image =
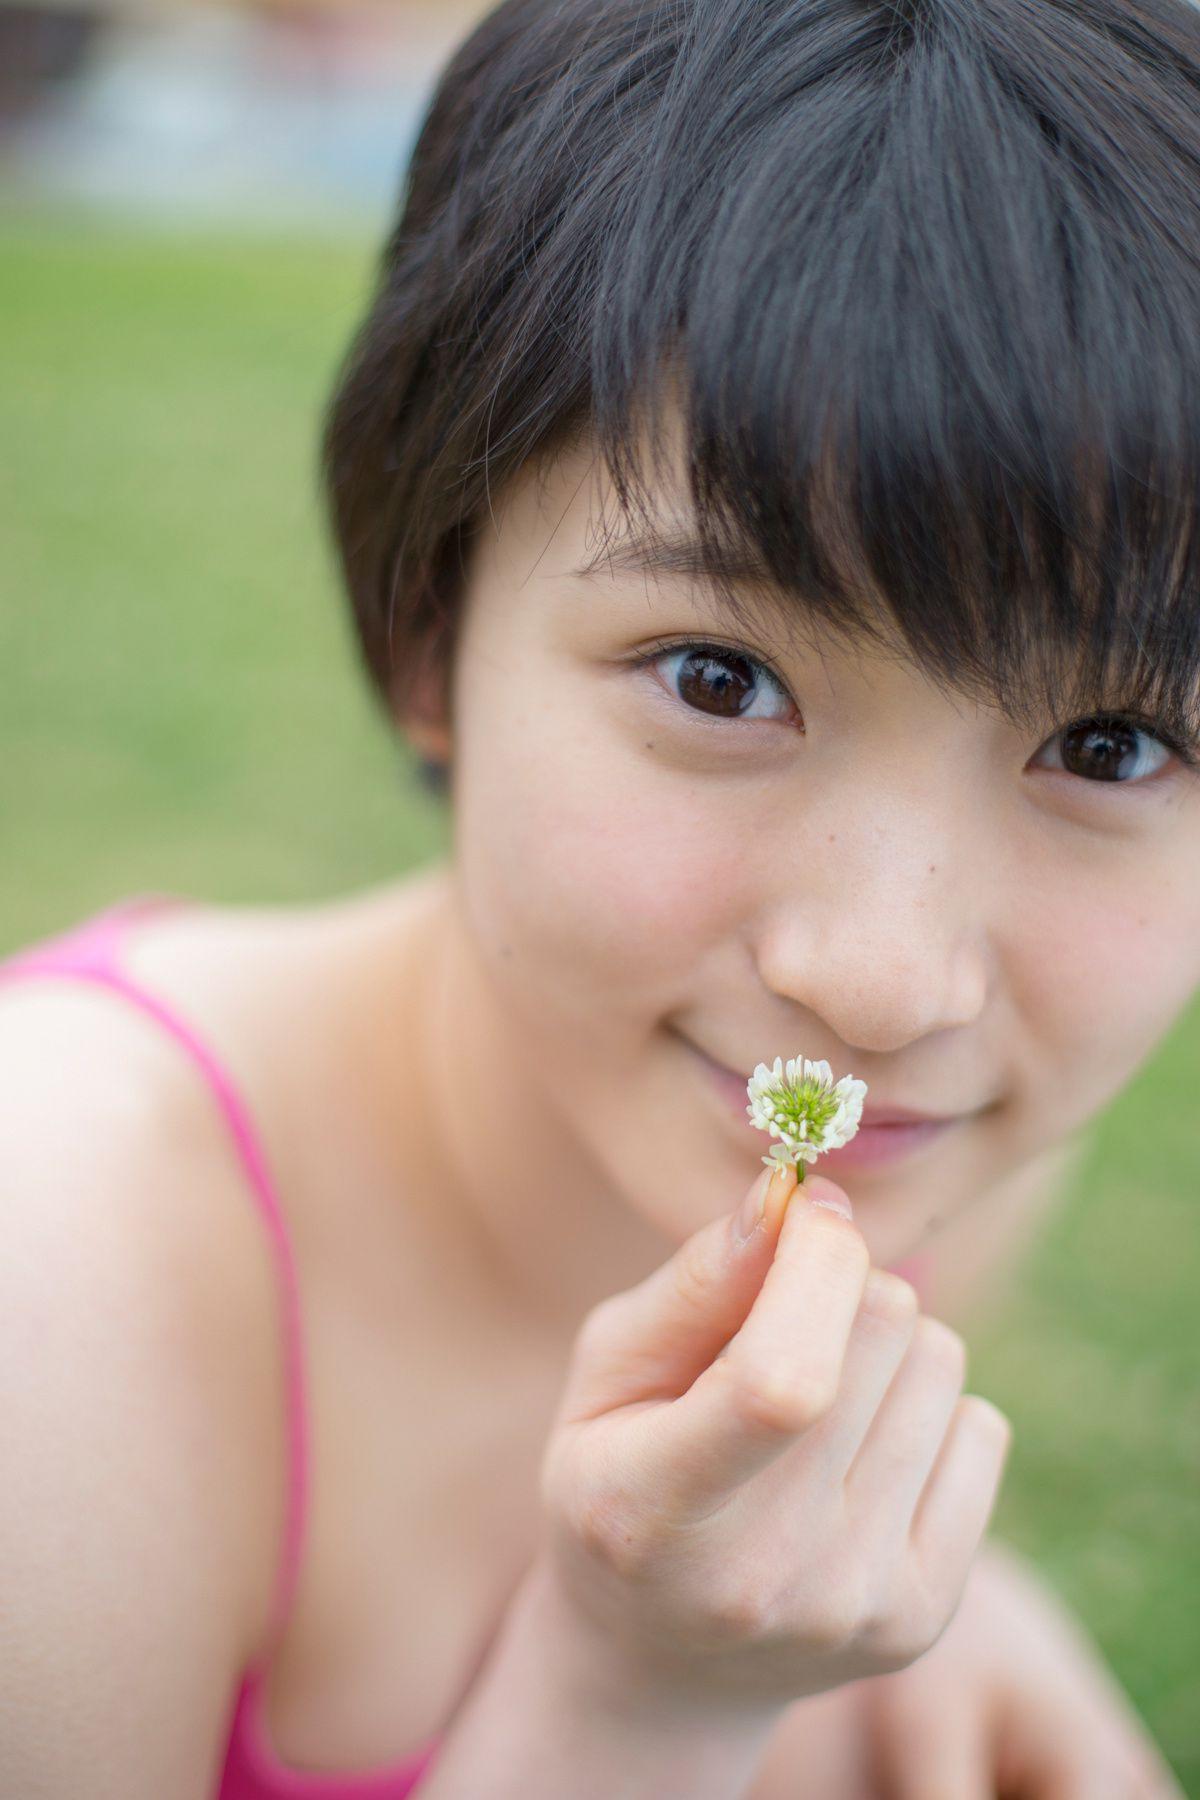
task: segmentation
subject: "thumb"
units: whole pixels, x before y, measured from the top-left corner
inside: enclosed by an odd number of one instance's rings
[[[736,1215],[721,1215],[688,1238],[666,1262],[635,1286],[608,1298],[590,1312],[579,1335],[560,1417],[578,1421],[639,1401],[679,1397],[714,1360],[747,1319],[773,1256],[781,1224],[794,1194],[813,1202],[839,1200],[848,1214],[849,1202],[833,1181],[811,1176],[798,1185],[794,1167],[761,1171]],[[738,1221],[760,1206],[760,1223],[748,1238],[739,1238]]]

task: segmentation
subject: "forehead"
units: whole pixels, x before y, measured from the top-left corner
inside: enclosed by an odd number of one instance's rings
[[[1064,580],[1039,585],[1036,558],[1017,572],[999,563],[978,515],[965,520],[930,507],[921,519],[920,544],[912,539],[914,495],[895,507],[864,511],[861,495],[842,487],[832,455],[819,461],[797,507],[788,483],[760,494],[751,468],[737,475],[737,505],[722,490],[715,520],[694,515],[689,462],[678,406],[659,401],[655,436],[633,432],[633,474],[620,486],[595,437],[584,432],[521,468],[496,498],[483,530],[503,588],[556,608],[621,606],[645,620],[669,610],[679,628],[721,626],[771,657],[807,650],[852,670],[892,668],[952,701],[996,713],[1022,733],[1101,712],[1136,714],[1183,742],[1197,738],[1200,695],[1194,647],[1164,656],[1174,626],[1152,616],[1148,575],[1131,601],[1116,582],[1079,584],[1071,558],[1053,568]],[[868,555],[896,580],[886,589],[866,572]],[[935,516],[949,536],[938,552]],[[989,549],[982,563],[963,552]],[[1147,637],[1162,639],[1148,655]]]
[[[715,617],[757,633],[764,644],[803,645],[823,653],[863,659],[868,649],[867,632],[839,633],[821,611],[806,604],[803,591],[780,586],[752,545],[703,542],[686,485],[679,428],[672,413],[667,458],[642,468],[643,488],[632,510],[623,508],[611,472],[590,437],[536,466],[529,464],[515,477],[488,525],[506,585],[574,592],[595,605],[628,595],[688,609],[712,623]],[[862,610],[873,617],[870,655],[911,665],[911,657],[882,599],[863,591]]]

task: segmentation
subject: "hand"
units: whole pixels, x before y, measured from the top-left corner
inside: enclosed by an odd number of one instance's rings
[[[549,1528],[538,1564],[608,1684],[624,1679],[631,1698],[710,1717],[764,1714],[824,1689],[903,1667],[930,1649],[954,1612],[992,1510],[1011,1435],[1009,1423],[987,1400],[961,1393],[965,1364],[963,1341],[943,1323],[922,1315],[912,1286],[889,1272],[871,1269],[866,1244],[852,1221],[811,1201],[845,1196],[830,1180],[786,1170],[772,1177],[762,1226],[741,1246],[727,1217],[704,1227],[644,1282],[593,1307],[576,1338],[564,1391],[541,1464],[540,1493]]]
[[[1126,1697],[1074,1619],[1024,1560],[1005,1546],[985,1542],[974,1561],[959,1609],[937,1643],[910,1667],[801,1702],[782,1715],[747,1800],[892,1800],[1077,1800],[1186,1800],[1182,1790]]]

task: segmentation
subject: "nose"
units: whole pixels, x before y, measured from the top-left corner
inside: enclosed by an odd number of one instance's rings
[[[981,866],[977,835],[965,813],[961,794],[939,801],[926,794],[882,792],[875,786],[872,797],[807,820],[801,838],[771,848],[772,893],[753,948],[763,986],[819,1021],[845,1051],[893,1053],[931,1034],[970,1025],[979,1019],[987,999],[991,951],[985,904],[1001,871]]]

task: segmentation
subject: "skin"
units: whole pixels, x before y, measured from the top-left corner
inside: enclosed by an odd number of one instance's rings
[[[972,1566],[961,1605],[936,1645],[898,1674],[835,1688],[787,1710],[749,1791],[748,1800],[934,1800],[1095,1800],[1186,1800],[1182,1790],[1129,1702],[1068,1611],[1022,1559],[1003,1545],[985,1541]]]
[[[641,1281],[707,1222],[733,1210],[758,1171],[767,1140],[715,1100],[680,1031],[735,1067],[801,1052],[868,1081],[871,1101],[988,1110],[904,1164],[836,1173],[877,1268],[933,1246],[942,1250],[932,1312],[977,1296],[1040,1215],[1077,1133],[1126,1082],[1193,995],[1200,950],[1196,779],[1181,771],[1142,792],[1041,770],[1042,746],[933,689],[911,669],[826,645],[779,654],[780,621],[764,612],[763,643],[746,643],[697,582],[576,576],[607,495],[584,451],[502,495],[472,562],[448,712],[429,681],[399,696],[397,727],[454,766],[454,856],[374,892],[300,909],[195,909],[141,927],[129,966],[231,1059],[273,1159],[293,1234],[311,1372],[314,1498],[297,1603],[272,1676],[267,1723],[284,1761],[320,1770],[391,1760],[451,1720],[537,1544],[536,1471],[577,1329],[590,1306]],[[162,1144],[87,1164],[138,1170],[129,1241],[184,1229],[177,1142],[197,1190],[189,1226],[212,1265],[213,1344],[237,1343],[235,1392],[247,1409],[245,1479],[221,1485],[247,1498],[237,1618],[250,1611],[228,1678],[262,1642],[279,1543],[278,1390],[278,1291],[262,1234],[210,1100],[172,1044],[102,996],[37,989],[4,1003],[37,1011],[49,1050],[39,1063],[15,1020],[7,1079],[46,1066],[46,1121],[66,1090],[90,1093],[97,1071],[169,1098]],[[880,1697],[880,1733],[909,1771],[930,1771],[927,1687],[932,1671],[984,1737],[987,1712],[1030,1722],[990,1671],[1001,1588],[1009,1673],[1026,1669],[1040,1614],[999,1582],[976,1581],[942,1642],[908,1671],[787,1709],[753,1800],[785,1800],[818,1747],[862,1746],[866,1697]],[[631,654],[689,631],[776,661],[793,703],[764,688],[751,721],[697,722]],[[1100,1697],[1054,1711],[1041,1739],[1095,1744],[1113,1725],[1109,1690],[1066,1648],[1039,1691]],[[72,1180],[29,1203],[38,1220],[79,1192],[77,1228],[112,1238],[110,1196]],[[879,1800],[850,1776],[826,1800]],[[104,1330],[138,1315],[99,1296]],[[1094,1794],[1046,1782],[1045,1795]]]
[[[1003,1300],[1003,1284],[1080,1153],[1083,1130],[1134,1075],[1192,998],[1200,973],[1200,779],[1147,735],[1135,776],[1114,784],[1069,771],[1056,753],[1066,716],[1029,739],[991,710],[937,690],[910,664],[811,636],[799,648],[780,625],[780,597],[756,593],[763,631],[750,637],[701,580],[628,571],[579,574],[612,501],[605,474],[585,446],[541,479],[515,482],[475,551],[447,708],[432,681],[404,695],[396,720],[418,749],[452,764],[455,852],[422,943],[425,999],[406,1077],[455,1206],[511,1300],[565,1346],[587,1307],[636,1282],[747,1186],[766,1141],[719,1105],[680,1034],[736,1070],[800,1052],[868,1082],[870,1100],[971,1115],[909,1161],[870,1171],[818,1164],[845,1188],[876,1267],[932,1251],[934,1312],[964,1329]],[[903,1791],[990,1794],[993,1755],[1030,1794],[1178,1794],[1169,1772],[1083,1634],[1063,1625],[1036,1684],[1023,1677],[1055,1602],[985,1545],[951,1633],[911,1669],[788,1709],[754,1789],[754,1800],[782,1800],[817,1755],[830,1757],[829,1800],[873,1794],[882,1779]],[[688,636],[773,663],[786,694],[761,670],[747,720],[697,715],[680,698],[678,653],[635,669],[638,652]],[[660,493],[662,519],[680,518],[679,485]],[[470,1093],[470,1131],[455,1124],[460,1094]]]
[[[601,467],[584,446],[540,481],[514,483],[474,555],[448,710],[416,692],[399,721],[420,749],[452,760],[455,831],[452,904],[439,910],[424,961],[441,969],[414,1067],[443,1170],[515,1298],[564,1331],[595,1301],[634,1282],[747,1186],[767,1140],[718,1104],[684,1036],[733,1069],[800,1052],[868,1082],[869,1100],[972,1115],[903,1163],[839,1172],[835,1153],[817,1165],[846,1188],[875,1265],[885,1266],[948,1237],[998,1193],[1036,1195],[1078,1132],[1122,1089],[1190,1001],[1200,975],[1200,779],[1146,735],[1134,779],[1108,783],[1063,770],[1057,748],[1065,717],[1029,740],[991,711],[937,691],[913,668],[828,643],[784,650],[765,595],[762,640],[749,641],[700,581],[632,572],[576,576],[612,503]],[[714,718],[683,704],[679,655],[636,670],[631,659],[652,642],[690,635],[774,661],[790,693],[761,676],[746,718]],[[469,1090],[471,1131],[455,1126],[452,1106]],[[662,516],[678,515],[678,491],[666,491]],[[553,1169],[553,1183],[530,1184],[531,1168]]]

